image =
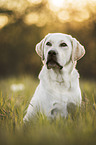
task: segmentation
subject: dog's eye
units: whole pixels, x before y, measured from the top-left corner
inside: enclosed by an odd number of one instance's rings
[[[47,46],[51,46],[53,45],[49,42],[47,42],[46,44]]]
[[[66,43],[62,43],[61,42],[60,47],[64,47],[68,45]]]

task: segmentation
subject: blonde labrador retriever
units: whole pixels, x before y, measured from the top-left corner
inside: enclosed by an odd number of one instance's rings
[[[36,116],[37,112],[44,114],[49,118],[53,118],[58,115],[63,117],[67,117],[68,113],[68,107],[72,104],[79,106],[80,105],[82,100],[80,87],[79,84],[79,74],[75,67],[76,65],[77,60],[79,60],[85,54],[85,50],[84,48],[76,39],[69,35],[60,33],[50,33],[39,43],[36,46],[36,50],[37,54],[41,57],[44,65],[39,75],[40,82],[34,94],[28,107],[27,112],[24,118],[24,122],[25,120],[27,121],[32,118]]]

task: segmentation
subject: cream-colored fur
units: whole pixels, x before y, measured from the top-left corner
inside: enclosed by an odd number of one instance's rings
[[[60,116],[67,117],[68,113],[67,109],[67,105],[71,103],[79,106],[80,105],[82,100],[80,87],[79,84],[79,74],[77,70],[75,68],[77,60],[81,58],[85,53],[84,47],[79,43],[76,39],[69,35],[60,33],[52,33],[45,36],[45,37],[41,42],[36,45],[36,51],[38,54],[42,59],[44,65],[39,75],[40,82],[32,98],[28,108],[27,111],[27,112],[24,118],[24,122],[26,119],[27,121],[31,118],[36,117],[34,116],[39,112],[46,115],[49,119],[51,117],[54,118],[58,113]],[[47,62],[48,57],[48,53],[51,49],[57,53],[57,61],[62,67],[62,69],[58,68],[60,67],[55,67],[48,69],[46,62]],[[66,43],[67,45],[68,46],[61,47],[60,45],[61,43]],[[49,42],[53,45],[52,46],[46,45],[47,42]]]

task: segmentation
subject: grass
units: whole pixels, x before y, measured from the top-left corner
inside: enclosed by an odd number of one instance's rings
[[[60,144],[71,145],[88,144],[86,145],[95,144],[96,142],[96,103],[95,105],[96,99],[96,83],[93,81],[80,80],[80,84],[82,92],[83,100],[81,108],[77,109],[76,114],[75,112],[74,116],[69,115],[67,119],[62,118],[54,120],[55,121],[48,121],[46,117],[41,115],[38,116],[38,121],[31,122],[25,125],[23,123],[24,110],[26,110],[26,108],[35,90],[35,89],[39,82],[37,80],[30,76],[25,76],[18,78],[9,78],[1,79],[0,82],[0,144],[8,145],[21,144],[19,145],[25,144],[29,145],[36,144],[41,144],[48,145],[50,144],[55,145]],[[15,92],[10,89],[10,86],[15,83],[16,84],[20,83],[24,83],[25,88],[24,90]]]

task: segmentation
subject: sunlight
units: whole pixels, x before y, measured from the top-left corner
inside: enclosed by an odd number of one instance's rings
[[[66,22],[74,20],[75,21],[81,22],[88,19],[90,16],[90,11],[88,11],[92,9],[93,12],[96,12],[96,0],[89,0],[91,1],[87,0],[49,0],[48,2],[49,6],[48,4],[50,10],[54,12],[52,13],[56,13],[54,14],[57,15],[58,19],[62,22]]]
[[[52,4],[57,7],[62,7],[62,5],[64,2],[64,0],[51,0]]]
[[[64,1],[65,0],[50,0],[48,1],[49,5],[49,8],[54,11],[58,11],[59,10],[63,7]]]
[[[38,27],[43,27],[46,23],[48,20],[46,16],[46,14],[42,13],[39,14],[39,16],[36,12],[32,12],[28,14],[27,14],[24,19],[24,23],[28,25],[36,24]]]
[[[28,25],[36,24],[37,26],[42,27],[48,22],[48,23],[52,22],[50,20],[57,19],[62,23],[69,22],[73,21],[82,22],[85,20],[87,20],[91,17],[91,13],[95,14],[96,12],[96,0],[46,0],[23,0],[18,3],[18,0],[1,0],[0,5],[2,8],[10,10],[10,11],[14,11],[18,16],[24,14],[25,14],[24,19],[24,23],[26,23]],[[4,27],[7,24],[10,19],[10,16],[8,19],[8,16],[4,15],[0,15],[0,29]],[[29,10],[27,9],[28,7],[32,7],[32,11],[30,8]],[[38,12],[41,8],[42,9],[40,13]],[[42,5],[39,7],[40,3]],[[36,6],[36,7],[33,6],[37,5]]]
[[[34,13],[29,13],[29,14],[25,16],[24,22],[28,25],[36,24],[38,21],[39,17],[36,13],[32,12]]]
[[[38,4],[42,2],[42,0],[27,0],[31,3],[34,4]]]
[[[90,16],[88,11],[87,10],[83,10],[79,13],[78,11],[78,14],[73,16],[73,19],[78,22],[81,22],[88,19],[89,17]]]
[[[0,29],[4,27],[8,22],[8,17],[4,15],[0,15]]]
[[[66,22],[67,21],[68,22],[70,18],[70,16],[68,12],[66,11],[61,11],[60,13],[59,11],[57,15],[61,23],[62,22]]]
[[[70,9],[74,8],[76,9],[80,8],[78,9],[83,8],[89,3],[89,0],[49,0],[49,5],[50,9],[54,11],[58,11],[63,8],[64,9],[70,8]],[[90,1],[93,2],[93,0]],[[96,1],[95,0],[95,2],[96,2]]]

